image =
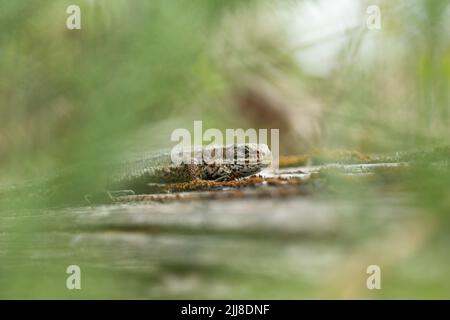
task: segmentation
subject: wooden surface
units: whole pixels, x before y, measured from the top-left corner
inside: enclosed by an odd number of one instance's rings
[[[83,289],[74,297],[139,298],[296,298],[335,296],[336,273],[339,268],[352,277],[352,269],[345,271],[347,262],[362,253],[371,242],[388,237],[392,229],[411,220],[415,213],[403,205],[400,197],[372,196],[359,202],[308,192],[290,193],[276,193],[280,186],[263,185],[258,187],[248,187],[237,197],[188,198],[184,201],[174,201],[107,205],[32,211],[18,215],[13,212],[2,216],[0,237],[3,272],[13,272],[21,268],[31,269],[44,279],[40,286],[51,286],[47,295],[69,297],[74,295],[63,287],[66,279],[65,269],[69,263],[79,265],[83,273]],[[366,261],[362,261],[358,270],[362,283],[354,293],[358,294],[364,287]],[[190,195],[232,192],[236,190],[216,190],[212,191],[197,191]],[[384,261],[386,257],[378,256],[371,261]],[[296,169],[289,169],[291,175]],[[289,186],[297,189],[301,186]]]

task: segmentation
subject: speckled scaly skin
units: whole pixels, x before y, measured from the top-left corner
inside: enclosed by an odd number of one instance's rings
[[[133,189],[133,186],[151,183],[170,183],[191,181],[195,179],[212,180],[220,181],[240,178],[254,174],[269,166],[272,160],[269,148],[264,144],[251,144],[210,145],[204,147],[182,148],[162,151],[155,154],[147,154],[128,160],[123,161],[117,165],[110,178],[109,184],[111,185],[112,189],[127,188]],[[181,163],[177,163],[172,160],[175,153],[180,158],[186,160]]]

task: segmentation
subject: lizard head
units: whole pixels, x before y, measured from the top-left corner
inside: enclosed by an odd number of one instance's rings
[[[271,165],[272,161],[272,156],[267,144],[245,143],[243,144],[233,144],[218,146],[214,146],[214,145],[206,147],[203,154],[204,168],[203,176],[205,179],[226,180],[248,176],[254,174]]]

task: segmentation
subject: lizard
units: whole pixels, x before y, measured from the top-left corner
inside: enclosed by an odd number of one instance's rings
[[[120,188],[133,188],[151,183],[169,183],[188,182],[196,179],[222,181],[231,180],[252,175],[271,165],[272,161],[272,154],[266,144],[243,143],[242,144],[215,145],[187,147],[179,147],[175,149],[161,151],[157,153],[145,154],[121,161],[115,167],[107,184],[114,189]]]
[[[102,190],[88,190],[89,181],[87,181],[84,199],[90,203],[91,199],[103,201],[105,193],[110,201],[116,196],[148,192],[150,184],[187,182],[197,180],[206,180],[225,181],[241,178],[252,175],[271,165],[272,161],[272,156],[267,144],[241,143],[234,144],[180,147],[132,155],[109,163],[99,163],[100,167],[90,167],[68,168],[53,177],[45,178],[43,182],[36,183],[30,182],[21,187],[8,188],[11,192],[0,192],[0,198],[11,198],[18,194],[20,202],[24,195],[40,200],[45,199],[60,199],[77,198],[82,191],[84,184],[84,177],[78,177],[83,172],[93,172],[97,174],[91,178],[102,180]],[[69,192],[77,191],[73,194]]]

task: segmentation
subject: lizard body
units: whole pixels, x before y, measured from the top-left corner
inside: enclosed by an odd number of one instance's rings
[[[134,158],[130,160],[125,160],[119,163],[112,171],[111,177],[108,184],[112,186],[132,187],[133,185],[151,183],[170,183],[191,181],[195,179],[210,180],[229,180],[244,177],[254,174],[271,165],[271,154],[269,148],[264,144],[231,144],[229,145],[211,145],[204,147],[180,148],[173,150],[168,150],[162,151],[156,154],[145,154]],[[179,161],[174,163],[174,158]]]
[[[229,145],[211,145],[203,147],[180,148],[173,150],[162,150],[150,153],[145,153],[109,163],[100,163],[90,166],[80,166],[65,169],[61,172],[50,177],[44,177],[37,181],[32,180],[19,185],[9,186],[0,190],[0,200],[8,200],[15,199],[20,202],[29,199],[34,203],[43,200],[50,203],[65,203],[80,200],[80,198],[96,198],[106,191],[111,197],[110,192],[116,191],[120,192],[124,191],[136,193],[148,193],[150,183],[171,183],[192,181],[196,179],[221,181],[239,178],[254,174],[271,164],[271,153],[266,144],[231,144]],[[184,160],[177,163],[172,160],[174,154]]]

